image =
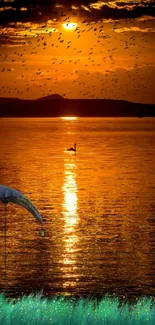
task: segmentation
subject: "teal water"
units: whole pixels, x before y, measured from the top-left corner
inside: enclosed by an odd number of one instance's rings
[[[143,295],[155,295],[155,256],[154,252],[155,240],[154,234],[155,228],[154,222],[155,210],[155,170],[154,166],[155,156],[155,119],[141,118],[101,118],[81,118],[70,120],[54,118],[52,119],[0,119],[0,183],[19,190],[31,199],[42,214],[45,226],[45,238],[39,236],[40,226],[30,214],[22,208],[12,204],[8,204],[7,219],[7,257],[6,282],[4,278],[4,209],[0,203],[0,291],[8,292],[13,295],[23,294],[43,290],[46,295],[102,296],[106,293],[115,293],[123,297],[135,297]],[[67,147],[72,147],[76,141],[77,149],[76,155],[66,151]]]

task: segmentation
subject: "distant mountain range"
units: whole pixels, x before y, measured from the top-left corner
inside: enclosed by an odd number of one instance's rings
[[[134,103],[126,101],[121,100],[99,99],[64,99],[61,95],[57,94],[53,94],[51,95],[33,100],[26,100],[15,98],[0,98],[0,117],[49,117],[68,116],[91,117],[126,117],[135,116],[139,117],[148,116],[155,116],[155,105],[147,104]]]

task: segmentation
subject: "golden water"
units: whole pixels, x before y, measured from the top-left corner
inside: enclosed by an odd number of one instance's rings
[[[43,289],[45,294],[102,295],[107,292],[115,292],[120,295],[128,295],[151,294],[155,293],[155,257],[154,253],[155,239],[154,235],[155,227],[154,223],[155,217],[155,119],[151,118],[88,118],[66,119],[56,118],[46,119],[0,119],[0,184],[6,185],[21,191],[35,204],[43,217],[45,229],[45,238],[39,236],[40,226],[33,216],[23,208],[10,203],[7,207],[7,256],[6,283],[4,279],[4,208],[0,203],[0,289],[16,293],[34,292]],[[73,146],[76,141],[77,147],[77,152],[68,152],[65,148]]]

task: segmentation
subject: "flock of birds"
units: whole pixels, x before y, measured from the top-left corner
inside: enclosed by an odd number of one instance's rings
[[[147,33],[139,33],[140,37],[139,40],[135,33],[119,33],[119,22],[115,20],[111,26],[111,32],[106,32],[108,24],[101,21],[95,23],[90,21],[86,18],[81,23],[77,23],[76,28],[72,31],[65,30],[59,22],[58,29],[49,27],[49,22],[45,21],[38,27],[38,31],[34,31],[33,25],[25,28],[25,30],[15,30],[12,35],[19,43],[15,45],[23,45],[16,47],[13,52],[10,47],[6,47],[5,54],[3,46],[3,51],[0,55],[1,66],[0,73],[1,78],[4,78],[4,83],[1,88],[0,93],[0,97],[10,97],[33,98],[33,87],[37,88],[37,96],[39,90],[39,97],[47,96],[54,92],[61,93],[62,96],[68,98],[103,98],[110,97],[110,92],[112,98],[127,99],[124,97],[136,97],[138,92],[143,88],[143,97],[147,96],[150,80],[150,75],[144,82],[144,78],[140,71],[140,67],[149,65],[147,56],[146,47],[148,42]],[[127,65],[125,62],[125,76],[120,76],[117,70],[119,61],[129,58]],[[62,12],[60,16],[63,24],[67,24],[73,18]],[[9,40],[8,34],[12,39],[9,28],[4,28],[0,36]],[[10,85],[5,81],[4,74],[10,73]],[[31,58],[37,63],[32,65]],[[46,65],[50,68],[45,69]],[[127,19],[124,24],[128,23]],[[38,63],[39,67],[35,68]],[[44,56],[46,62],[43,61]],[[120,67],[123,67],[121,62]]]

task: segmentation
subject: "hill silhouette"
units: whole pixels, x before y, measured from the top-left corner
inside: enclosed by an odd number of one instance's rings
[[[43,97],[36,99],[36,101],[47,101],[55,99],[61,100],[65,98],[58,94],[51,94],[51,95]]]
[[[0,98],[0,117],[49,117],[68,116],[91,117],[115,117],[136,116],[140,117],[145,116],[155,116],[155,105],[147,104],[134,103],[127,101],[122,100],[100,99],[64,99],[61,95],[57,94],[53,94],[51,95],[33,100],[26,100],[15,98]]]

